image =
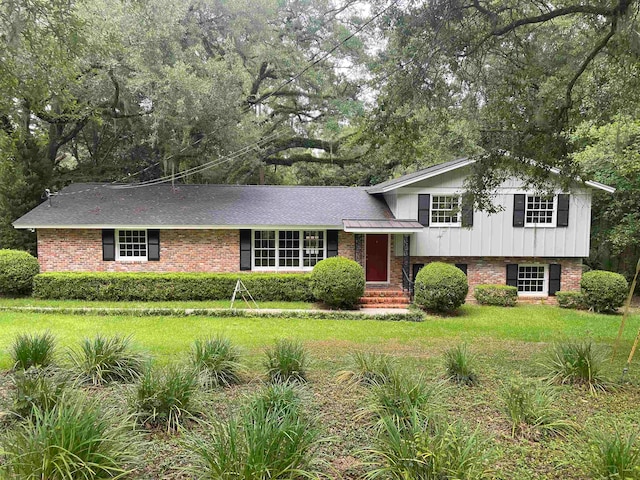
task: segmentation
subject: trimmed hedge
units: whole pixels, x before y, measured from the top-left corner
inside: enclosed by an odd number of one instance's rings
[[[154,307],[146,308],[74,307],[22,307],[18,306],[6,307],[0,305],[0,311],[21,312],[48,314],[81,315],[94,316],[115,316],[158,317],[167,316],[178,317],[201,316],[221,318],[276,318],[299,319],[334,320],[367,320],[421,322],[426,318],[421,310],[413,310],[407,313],[380,313],[372,314],[355,311],[319,310],[294,310],[284,309],[280,311],[274,311],[254,309],[224,309],[216,308],[212,309],[202,308],[168,308]]]
[[[9,250],[5,249],[0,251],[0,295],[22,295],[31,293],[33,285],[33,279],[39,272],[39,264],[36,258],[27,252],[19,250]]]
[[[332,307],[351,309],[355,308],[365,289],[365,276],[363,268],[355,261],[342,257],[333,257],[318,262],[314,267],[311,276],[311,287],[314,297]]]
[[[581,292],[577,291],[556,291],[556,296],[558,304],[561,308],[574,309],[587,309],[584,296]]]
[[[483,305],[502,306],[506,306],[511,307],[516,305],[518,294],[517,288],[512,286],[497,284],[482,284],[476,286],[474,292],[474,296],[479,304]]]
[[[623,305],[628,293],[629,286],[625,278],[620,274],[614,272],[598,270],[593,270],[583,274],[581,282],[581,290],[587,307],[597,312],[614,312]]]
[[[236,274],[180,273],[42,273],[34,278],[33,297],[45,299],[69,299],[115,301],[161,301],[194,300],[230,300],[239,277],[256,301],[313,301],[314,297],[311,291],[309,274],[288,274],[256,273]]]
[[[440,262],[434,262],[428,264],[421,269],[416,277],[414,288],[414,303],[420,307],[429,310],[441,312],[452,312],[465,302],[465,299],[468,292],[468,284],[466,275],[460,269],[453,265]]]

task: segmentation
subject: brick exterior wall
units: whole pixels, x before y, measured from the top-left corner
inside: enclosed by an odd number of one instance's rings
[[[513,257],[509,258],[497,257],[480,258],[476,257],[411,257],[411,272],[414,264],[425,264],[436,261],[453,264],[467,264],[467,274],[469,285],[469,298],[472,298],[474,287],[480,284],[506,284],[506,264],[544,264],[557,263],[561,265],[561,290],[579,290],[582,273],[582,258],[533,258]],[[398,272],[402,273],[402,256],[393,256],[392,261],[392,278],[397,278]],[[396,284],[401,286],[401,281]]]
[[[38,258],[42,272],[88,271],[111,272],[239,272],[239,230],[160,230],[160,261],[102,261],[102,234],[100,229],[41,229],[37,231],[38,245]],[[339,255],[352,259],[355,259],[355,239],[354,234],[340,231],[338,243]]]
[[[38,229],[38,258],[42,272],[86,271],[125,272],[239,272],[239,230],[160,230],[160,261],[102,261],[102,235],[100,229]],[[435,261],[450,263],[466,263],[471,299],[475,285],[486,283],[506,284],[506,263],[559,263],[561,267],[561,290],[578,290],[582,272],[582,261],[578,258],[516,258],[438,257],[411,257],[411,272],[415,263],[426,264]],[[364,263],[363,252],[356,252],[357,246],[354,234],[340,231],[338,239],[338,255]],[[402,286],[402,257],[393,255],[395,235],[390,235],[390,285]],[[365,239],[358,244],[361,249]]]
[[[37,231],[38,243],[38,258],[42,272],[85,271],[116,272],[234,272],[239,271],[239,230],[160,230],[160,261],[102,261],[102,234],[100,229],[46,229]]]

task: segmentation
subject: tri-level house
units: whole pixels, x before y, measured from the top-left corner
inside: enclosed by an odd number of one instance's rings
[[[369,286],[409,289],[418,269],[432,261],[453,263],[467,274],[471,293],[475,285],[485,283],[516,285],[521,296],[547,298],[559,290],[578,290],[583,258],[589,255],[591,201],[593,189],[612,193],[615,189],[593,181],[576,181],[571,190],[547,196],[524,190],[515,178],[498,187],[493,200],[504,209],[492,215],[475,210],[462,202],[463,187],[472,159],[458,159],[412,173],[371,187],[331,187],[230,185],[160,185],[133,188],[127,185],[73,184],[15,221],[14,227],[37,230],[38,257],[42,272],[89,271],[130,272],[309,272],[319,260],[338,255],[354,259],[363,266]]]

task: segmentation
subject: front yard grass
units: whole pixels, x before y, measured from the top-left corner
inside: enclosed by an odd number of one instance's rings
[[[75,345],[83,338],[98,333],[105,335],[132,335],[135,347],[149,353],[162,363],[186,361],[192,340],[221,333],[245,351],[244,362],[248,368],[240,385],[217,389],[203,394],[207,418],[226,418],[238,409],[243,398],[259,389],[264,383],[263,351],[278,338],[289,337],[302,341],[312,359],[304,398],[309,408],[320,415],[323,433],[332,440],[322,446],[321,453],[328,464],[323,469],[331,479],[362,479],[365,472],[363,449],[371,446],[373,433],[370,418],[361,414],[368,401],[369,389],[337,382],[336,374],[347,366],[350,352],[362,350],[391,354],[403,368],[437,382],[444,378],[443,352],[463,341],[477,358],[478,385],[473,387],[451,385],[444,393],[443,404],[451,418],[459,418],[490,437],[497,454],[490,479],[589,479],[584,459],[589,450],[587,443],[592,428],[607,431],[615,423],[624,432],[638,431],[637,413],[640,402],[640,357],[633,361],[627,384],[593,396],[585,387],[553,386],[558,395],[557,408],[580,429],[563,437],[511,437],[511,424],[502,410],[498,394],[506,381],[516,376],[538,379],[545,375],[544,363],[548,351],[556,341],[591,339],[610,354],[621,318],[568,310],[547,306],[524,305],[513,308],[466,306],[454,317],[429,317],[421,323],[362,320],[295,320],[275,318],[143,317],[112,317],[0,312],[0,367],[8,370],[10,362],[7,350],[16,334],[49,330],[58,338],[61,347]],[[157,432],[148,434],[143,464],[132,478],[147,480],[190,478],[179,469],[190,462],[179,437]],[[614,362],[605,361],[602,375],[610,384],[618,381],[632,342],[640,326],[640,314],[634,314],[629,318],[619,353]],[[101,389],[87,388],[88,393],[124,406],[123,386],[116,386]],[[0,374],[0,413],[8,408],[9,378]],[[197,430],[204,427],[191,424],[190,429]]]
[[[8,298],[0,297],[0,307],[44,307],[67,308],[132,308],[143,309],[160,308],[183,309],[225,309],[230,307],[230,300],[192,301],[99,301],[73,300],[51,300],[37,299],[29,297],[21,298]],[[264,309],[310,309],[314,307],[314,304],[309,302],[257,302],[259,308]],[[241,299],[235,301],[234,308],[240,309],[249,308],[245,302]]]

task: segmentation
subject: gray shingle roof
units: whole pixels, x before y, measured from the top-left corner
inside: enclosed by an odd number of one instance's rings
[[[49,202],[44,202],[14,222],[15,228],[59,228],[63,227],[114,228],[131,226],[152,227],[263,226],[320,226],[342,228],[343,219],[383,219],[394,218],[384,200],[367,193],[364,187],[259,186],[243,185],[180,185],[174,190],[167,184],[137,188],[120,189],[98,184],[75,184],[65,188]]]

